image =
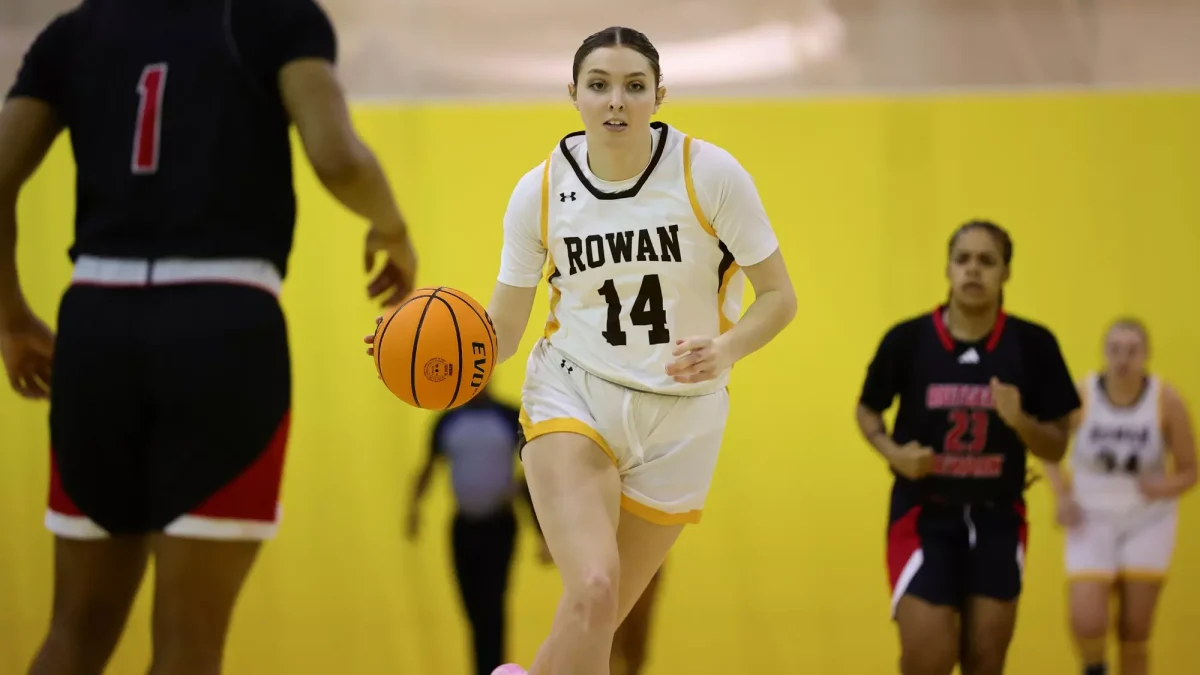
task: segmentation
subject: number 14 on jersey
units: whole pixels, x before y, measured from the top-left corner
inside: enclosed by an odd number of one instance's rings
[[[671,338],[668,327],[661,284],[658,274],[647,274],[643,278],[637,295],[628,313],[633,325],[650,327],[647,333],[648,344],[655,345],[667,343]],[[607,325],[602,334],[611,346],[625,346],[629,340],[621,325],[623,310],[621,299],[613,279],[607,279],[597,292],[607,302]]]

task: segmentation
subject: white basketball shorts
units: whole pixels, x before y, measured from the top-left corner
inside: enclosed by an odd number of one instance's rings
[[[622,479],[622,508],[655,524],[698,523],[707,497],[722,442],[729,409],[728,391],[724,388],[712,394],[684,397],[642,392],[609,382],[585,371],[543,339],[534,346],[529,358],[522,398],[521,422],[526,441],[554,432],[574,432],[594,440],[615,464]]]
[[[1138,507],[1125,513],[1084,508],[1081,523],[1067,531],[1065,556],[1068,577],[1073,580],[1114,580],[1118,578],[1130,581],[1156,581],[1164,578],[1169,567],[1175,546],[1178,514],[1175,502],[1161,502]]]

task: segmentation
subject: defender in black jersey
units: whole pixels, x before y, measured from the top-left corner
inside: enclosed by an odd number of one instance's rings
[[[287,332],[277,295],[287,271],[296,213],[289,128],[294,123],[314,170],[333,195],[371,224],[366,243],[368,266],[383,252],[389,259],[368,290],[389,305],[411,291],[415,262],[402,218],[376,160],[355,135],[333,67],[337,51],[334,30],[314,0],[86,0],[48,24],[29,49],[0,115],[0,349],[13,386],[26,397],[50,397],[51,483],[46,525],[56,534],[54,610],[50,633],[33,665],[33,673],[100,673],[118,640],[150,553],[157,557],[153,673],[218,672],[230,612],[261,543],[274,533],[289,421],[291,387]],[[69,132],[77,168],[72,284],[61,301],[57,340],[26,304],[15,269],[16,201],[20,189],[64,129]]]
[[[1013,246],[1006,232],[986,220],[963,224],[950,241],[948,272],[952,287],[949,301],[932,312],[894,325],[885,335],[869,367],[856,413],[861,431],[895,471],[889,522],[887,561],[894,617],[900,626],[903,675],[949,675],[959,662],[965,675],[1000,674],[1014,627],[1027,537],[1025,510],[1026,451],[1053,462],[1066,452],[1069,415],[1080,406],[1079,397],[1054,335],[1045,327],[1003,312],[1002,287],[1008,278]],[[887,434],[882,415],[899,396],[899,405],[892,434]]]

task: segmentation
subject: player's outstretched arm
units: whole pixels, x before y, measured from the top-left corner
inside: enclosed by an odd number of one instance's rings
[[[497,336],[498,348],[497,363],[503,363],[515,354],[519,346],[528,323],[536,296],[537,286],[525,287],[512,286],[502,282],[497,282],[487,311],[492,319]]]
[[[290,118],[296,127],[307,155],[319,179],[327,190],[346,207],[372,223],[366,240],[365,267],[368,272],[373,270],[377,253],[387,252],[388,260],[368,287],[370,298],[382,297],[384,306],[399,304],[411,291],[415,281],[417,262],[407,229],[384,172],[376,157],[359,138],[353,127],[345,97],[330,62],[322,58],[301,58],[290,61],[281,69],[279,79],[282,98]]]
[[[503,219],[504,235],[497,280],[488,309],[498,337],[498,363],[502,363],[514,355],[519,346],[528,323],[543,269],[549,254],[545,244],[541,218],[542,206],[548,198],[544,191],[548,169],[546,161],[526,173],[517,183],[509,199]]]
[[[282,97],[287,111],[297,130],[307,156],[323,186],[347,208],[366,219],[379,229],[404,231],[404,223],[385,174],[375,155],[361,140],[354,129],[344,93],[331,64],[322,58],[293,60],[281,69],[279,78]]]
[[[44,159],[62,127],[52,107],[47,103],[37,99],[20,97],[8,100],[0,111],[0,326],[29,312],[19,283],[16,264],[17,202],[21,189]]]

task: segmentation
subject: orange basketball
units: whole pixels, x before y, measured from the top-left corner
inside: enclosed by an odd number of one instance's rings
[[[419,288],[390,314],[386,314],[376,328],[374,344],[375,364],[379,375],[392,393],[410,405],[425,409],[450,409],[465,404],[477,395],[489,381],[493,371],[497,346],[495,330],[485,309],[466,293],[447,287]]]

